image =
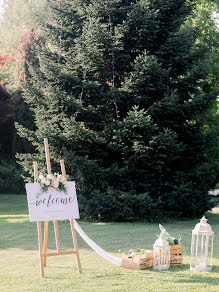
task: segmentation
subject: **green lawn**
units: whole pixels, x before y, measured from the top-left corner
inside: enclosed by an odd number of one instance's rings
[[[214,243],[213,268],[211,272],[193,272],[189,270],[191,232],[198,220],[176,221],[165,223],[161,222],[172,235],[181,234],[184,257],[184,262],[182,266],[172,267],[166,272],[156,272],[151,269],[137,271],[127,270],[109,263],[98,255],[77,235],[83,274],[81,276],[77,271],[76,256],[70,255],[48,258],[44,279],[40,278],[36,223],[30,223],[27,209],[26,196],[22,195],[0,195],[0,292],[27,291],[83,291],[166,291],[219,291],[219,207],[206,215],[215,233]],[[141,222],[135,223],[90,223],[77,221],[80,225],[93,240],[111,254],[121,257],[120,249],[124,251],[134,248],[140,248],[151,249],[159,231],[158,224]],[[68,220],[59,222],[61,245],[63,249],[72,248],[72,240]],[[52,223],[50,224],[49,233],[49,249],[55,249],[55,243]]]

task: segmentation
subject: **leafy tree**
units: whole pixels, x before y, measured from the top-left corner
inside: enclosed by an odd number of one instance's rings
[[[29,75],[28,76],[27,62],[34,64],[33,44],[38,42],[38,35],[31,30],[25,33],[21,38],[17,51],[5,54],[0,53],[0,83],[4,84],[11,93],[10,102],[6,103],[0,101],[0,111],[2,115],[0,119],[0,142],[3,141],[3,145],[0,144],[0,162],[1,160],[0,174],[1,178],[0,183],[0,192],[10,192],[17,193],[24,192],[24,182],[21,176],[22,172],[21,167],[17,166],[14,155],[18,152],[25,152],[27,153],[32,152],[32,145],[23,140],[16,134],[14,127],[14,121],[22,123],[25,126],[34,129],[34,124],[31,112],[30,112],[29,107],[24,101],[21,94],[20,86],[20,82],[27,82]]]
[[[27,31],[32,28],[37,28],[36,15],[40,13],[44,8],[45,0],[36,1],[34,0],[6,0],[4,4],[4,10],[1,16],[0,21],[0,30],[1,34],[0,51],[3,53],[11,53],[11,51],[16,51],[18,47],[18,44],[22,35]]]
[[[13,78],[13,74],[8,73],[14,71],[15,67],[15,63],[16,57],[14,53],[12,52],[13,53],[6,54],[0,53],[0,82],[6,86],[9,85],[13,84],[14,79]]]
[[[197,46],[206,48],[207,52],[204,57],[207,65],[211,67],[211,72],[206,79],[203,88],[204,92],[211,92],[213,88],[218,87],[219,57],[218,43],[219,41],[219,25],[218,21],[219,11],[219,1],[199,0],[197,3],[197,9],[193,13],[188,19],[185,25],[188,27],[195,26],[197,33],[197,38],[196,42]],[[211,110],[207,113],[206,118],[204,129],[208,129],[209,127],[216,130],[214,135],[218,137],[217,132],[219,128],[219,100],[216,100]],[[219,146],[217,152],[216,157],[218,160],[219,154]],[[219,181],[219,178],[216,180]]]
[[[43,40],[36,50],[39,59],[29,66],[30,80],[23,88],[23,95],[33,113],[35,124],[34,130],[17,123],[19,135],[31,142],[35,149],[35,154],[19,154],[18,158],[26,171],[32,172],[32,160],[38,160],[41,171],[45,171],[45,163],[43,138],[47,137],[51,146],[51,157],[54,171],[59,171],[58,160],[64,157],[68,174],[76,181],[81,209],[83,216],[108,220],[122,220],[129,217],[149,219],[164,215],[179,217],[199,215],[212,207],[207,192],[215,182],[218,169],[218,162],[215,158],[218,130],[212,127],[206,128],[207,115],[218,97],[213,85],[207,92],[204,87],[211,73],[211,68],[205,61],[208,48],[196,44],[198,33],[196,27],[191,28],[184,25],[187,18],[195,8],[195,4],[182,0],[142,0],[136,1],[126,0],[100,1],[76,0],[48,1],[46,13],[38,20]]]
[[[40,1],[28,0],[4,0],[4,9],[1,16],[0,21],[1,42],[0,43],[0,82],[5,85],[12,95],[15,121],[22,123],[26,126],[34,128],[33,121],[28,105],[24,101],[21,95],[20,84],[21,81],[26,82],[28,78],[27,62],[33,62],[31,58],[35,58],[31,53],[31,48],[27,46],[32,42],[30,38],[37,38],[37,34],[33,31],[37,26],[35,15],[42,10],[45,2],[44,0]],[[13,149],[12,153],[10,153],[12,162],[14,153],[19,152],[30,152],[32,148],[29,143],[24,143],[24,141],[15,134],[13,128],[11,134],[14,136]]]

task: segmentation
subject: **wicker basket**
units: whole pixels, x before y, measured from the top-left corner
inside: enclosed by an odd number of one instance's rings
[[[173,266],[182,265],[183,259],[182,248],[183,247],[179,244],[171,246],[170,247],[170,265]]]
[[[140,270],[152,267],[153,263],[153,251],[151,250],[145,250],[144,254],[137,255],[131,256],[131,255],[127,253],[123,253],[122,256],[122,264],[123,268],[135,270]]]

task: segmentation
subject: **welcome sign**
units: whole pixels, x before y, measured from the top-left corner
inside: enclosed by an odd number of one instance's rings
[[[75,182],[73,181],[68,181],[66,188],[66,192],[59,191],[53,188],[49,188],[47,192],[42,192],[41,187],[39,183],[27,183],[26,186],[27,199],[30,218],[30,222],[45,221],[53,220],[72,219],[72,218],[76,219],[80,219],[76,193]]]

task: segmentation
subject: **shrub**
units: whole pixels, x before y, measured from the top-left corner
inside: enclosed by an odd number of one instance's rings
[[[0,193],[20,193],[24,192],[24,184],[23,180],[21,176],[21,171],[17,166],[13,160],[9,156],[1,154],[0,159],[1,157],[0,174]]]

